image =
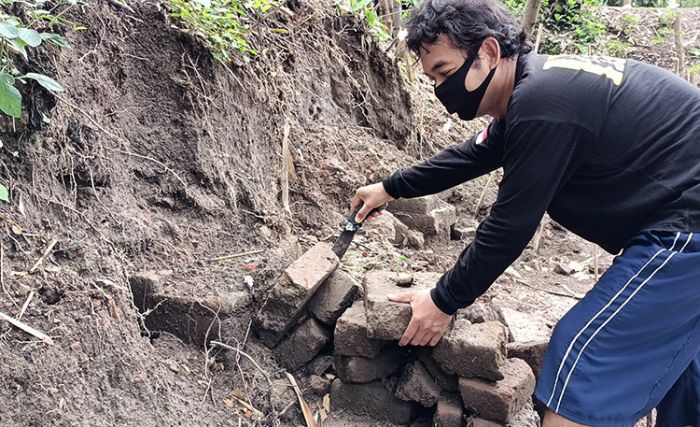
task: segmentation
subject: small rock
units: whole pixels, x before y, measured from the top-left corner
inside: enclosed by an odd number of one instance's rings
[[[333,364],[333,356],[329,355],[319,355],[310,362],[307,366],[308,373],[311,375],[321,376],[327,372],[331,368]]]
[[[331,382],[319,376],[315,375],[311,375],[309,378],[309,386],[312,391],[316,394],[320,396],[327,394],[330,390]]]
[[[470,306],[458,312],[458,318],[464,318],[468,320],[472,323],[483,323],[489,321],[500,321],[500,317],[498,312],[490,303],[478,301]]]
[[[400,287],[410,287],[413,283],[413,278],[412,274],[408,273],[400,272],[395,274],[393,278],[393,279],[396,285]]]
[[[74,342],[70,344],[70,349],[73,351],[78,351],[81,347],[81,343],[77,341]]]

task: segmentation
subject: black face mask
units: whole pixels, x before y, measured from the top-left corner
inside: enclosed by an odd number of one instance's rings
[[[438,86],[434,89],[434,93],[450,114],[457,113],[460,119],[465,120],[471,120],[475,118],[480,104],[485,94],[487,88],[495,73],[496,68],[492,69],[479,87],[473,91],[468,91],[465,87],[465,79],[470,68],[477,56],[476,52],[475,54],[467,58],[461,67]]]

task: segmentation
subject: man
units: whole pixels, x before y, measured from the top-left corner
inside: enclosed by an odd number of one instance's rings
[[[364,204],[356,219],[362,220],[371,209],[391,200],[434,194],[503,166],[504,176],[489,216],[480,224],[475,238],[432,291],[394,297],[394,301],[410,303],[414,313],[400,345],[436,345],[456,310],[471,305],[521,253],[533,235],[545,211],[561,225],[612,253],[622,252],[596,286],[559,323],[553,332],[535,394],[549,408],[543,426],[630,426],[656,407],[659,427],[700,426],[700,232],[700,194],[700,90],[665,70],[631,60],[591,57],[550,57],[533,54],[525,33],[497,0],[426,0],[414,12],[408,26],[408,45],[419,57],[425,73],[435,82],[435,94],[448,110],[466,121],[485,114],[495,118],[484,132],[443,151],[424,163],[399,171],[382,182],[357,189],[351,208]]]

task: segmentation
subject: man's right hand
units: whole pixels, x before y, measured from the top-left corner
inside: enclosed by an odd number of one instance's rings
[[[359,223],[364,220],[368,212],[377,207],[379,207],[390,201],[396,200],[385,191],[382,181],[357,189],[350,208],[352,213],[360,204],[362,207],[356,216],[355,221]],[[372,215],[373,217],[381,215],[381,212],[377,212]]]

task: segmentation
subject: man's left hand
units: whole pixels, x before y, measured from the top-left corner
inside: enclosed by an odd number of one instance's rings
[[[398,344],[402,346],[409,344],[417,346],[434,346],[439,342],[451,320],[452,316],[444,313],[433,302],[429,291],[422,291],[420,292],[408,293],[396,296],[389,296],[389,300],[395,302],[410,303],[412,310],[412,316],[409,324],[402,338]]]

